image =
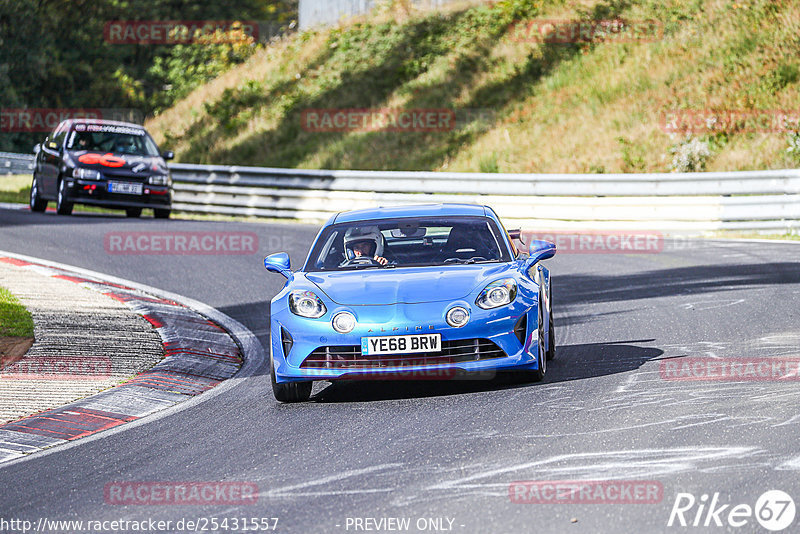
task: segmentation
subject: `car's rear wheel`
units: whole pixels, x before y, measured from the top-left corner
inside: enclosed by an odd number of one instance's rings
[[[270,374],[272,387],[274,396],[279,402],[290,403],[307,401],[310,397],[313,385],[312,381],[304,382],[299,382],[277,383],[276,378],[273,359],[270,356]]]
[[[142,208],[127,208],[125,209],[126,215],[127,217],[132,218],[139,218],[142,212]]]
[[[167,219],[169,218],[171,213],[171,209],[154,209],[154,217],[157,219]]]
[[[73,208],[73,204],[70,202],[68,202],[66,197],[65,182],[64,180],[60,180],[58,185],[57,204],[57,214],[62,215],[71,215]]]
[[[47,206],[48,202],[41,197],[39,192],[38,183],[37,177],[34,175],[31,186],[30,195],[30,207],[31,211],[36,212],[42,212],[46,211]]]

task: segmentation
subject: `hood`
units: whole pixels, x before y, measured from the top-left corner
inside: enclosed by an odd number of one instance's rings
[[[149,176],[153,174],[164,174],[168,172],[165,162],[161,156],[144,156],[80,150],[74,150],[69,152],[70,157],[76,165],[81,167],[95,169],[101,172],[111,172],[115,174],[126,174],[132,176]]]
[[[306,279],[313,283],[337,304],[356,306],[361,305],[388,305],[402,303],[420,303],[463,299],[476,289],[514,271],[514,264],[501,264],[469,265],[385,269],[373,268],[350,271],[305,273]]]

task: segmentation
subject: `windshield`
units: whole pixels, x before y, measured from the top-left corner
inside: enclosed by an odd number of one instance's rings
[[[70,133],[67,143],[67,149],[106,152],[117,154],[145,156],[159,156],[158,150],[155,143],[144,129],[121,126],[99,125],[89,125],[77,124]]]
[[[427,218],[409,218],[343,223],[327,227],[317,241],[306,265],[306,271],[332,271],[351,270],[374,267],[381,268],[501,262],[511,261],[510,253],[494,221],[484,217],[431,217]]]

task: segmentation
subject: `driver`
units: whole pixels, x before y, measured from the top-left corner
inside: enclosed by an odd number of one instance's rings
[[[382,236],[379,230],[376,226],[367,226],[369,227],[353,228],[348,229],[344,237],[344,244],[346,259],[342,265],[349,264],[355,259],[360,257],[372,259],[380,265],[385,265],[389,262],[383,255],[383,241]]]
[[[116,140],[115,147],[115,153],[121,153],[134,154],[136,151],[136,145],[134,139],[130,136],[125,137],[121,136]]]

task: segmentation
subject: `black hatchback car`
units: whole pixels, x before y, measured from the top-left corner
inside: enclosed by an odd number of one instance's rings
[[[141,125],[115,121],[88,119],[66,119],[42,143],[34,148],[36,155],[30,198],[31,211],[45,212],[48,201],[56,201],[58,214],[70,215],[74,204],[84,204],[116,209],[124,209],[129,217],[140,217],[143,208],[153,208],[155,218],[170,218],[172,198],[172,180],[165,161],[173,157],[172,152],[160,152],[152,138]]]

